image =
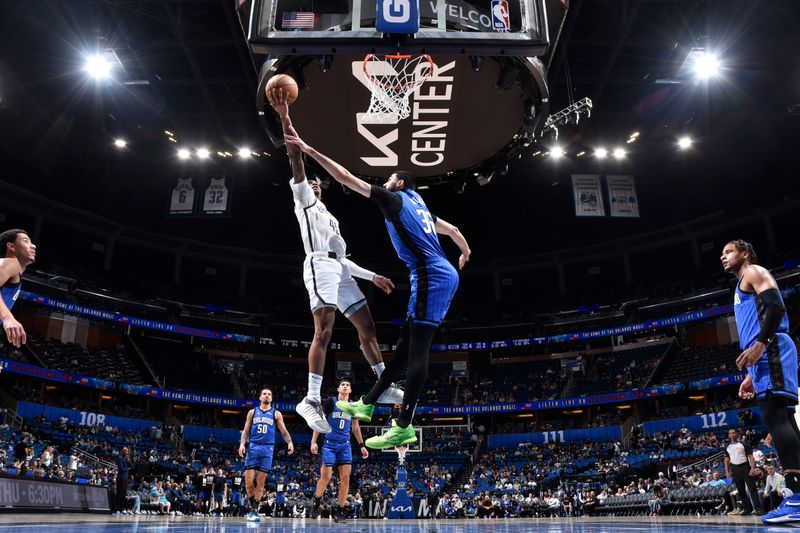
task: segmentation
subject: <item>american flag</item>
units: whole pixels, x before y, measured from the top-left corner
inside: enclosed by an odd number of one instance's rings
[[[315,23],[315,14],[312,12],[284,12],[282,16],[282,29],[313,28]]]

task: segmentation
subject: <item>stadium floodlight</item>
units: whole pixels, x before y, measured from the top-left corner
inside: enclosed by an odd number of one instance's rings
[[[682,136],[678,141],[678,146],[681,150],[685,150],[691,147],[693,141],[690,137],[686,136]]]
[[[104,55],[98,53],[87,57],[84,67],[84,70],[92,77],[99,80],[105,79],[110,76],[112,65]]]
[[[210,157],[210,153],[208,149],[204,148],[201,148],[197,149],[196,154],[200,159],[207,159]]]
[[[694,63],[694,71],[697,78],[701,80],[706,80],[715,77],[719,74],[720,64],[718,57],[714,54],[706,52],[697,56]]]
[[[605,159],[608,155],[608,150],[604,148],[599,148],[594,151],[595,158],[596,157],[599,159]]]
[[[191,154],[189,150],[187,149],[183,148],[178,150],[178,157],[183,160],[186,160],[190,158]]]
[[[116,147],[121,149],[126,147],[127,143],[127,141],[121,138],[118,138],[114,140],[114,144]]]
[[[625,157],[626,153],[626,151],[622,148],[616,148],[613,152],[614,157],[617,159],[621,159]]]
[[[240,158],[245,159],[250,157],[251,155],[251,151],[249,148],[243,147],[238,150],[238,154]]]

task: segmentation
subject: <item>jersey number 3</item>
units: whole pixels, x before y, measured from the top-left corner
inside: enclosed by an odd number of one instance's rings
[[[423,226],[423,231],[428,234],[433,233],[435,229],[433,220],[431,214],[427,210],[421,209],[417,209],[416,212],[420,215]]]

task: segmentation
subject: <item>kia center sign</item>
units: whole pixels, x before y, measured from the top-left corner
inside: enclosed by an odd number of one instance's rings
[[[515,83],[507,90],[495,88],[502,68],[498,62],[487,57],[479,70],[474,70],[468,56],[433,56],[435,66],[433,75],[409,96],[410,112],[408,119],[377,123],[364,118],[371,98],[363,68],[363,56],[334,56],[327,73],[320,69],[316,61],[308,62],[303,70],[305,87],[290,110],[293,123],[304,141],[359,175],[385,179],[395,169],[408,170],[418,178],[445,176],[452,172],[472,168],[498,154],[514,140],[522,127],[525,115],[523,90]]]
[[[89,511],[110,511],[108,492],[106,487],[15,478],[0,477],[0,509],[21,510]]]

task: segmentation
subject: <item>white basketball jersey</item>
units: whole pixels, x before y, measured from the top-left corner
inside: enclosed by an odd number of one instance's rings
[[[226,212],[228,208],[228,203],[229,191],[225,182],[225,178],[213,178],[205,192],[203,207],[204,214],[221,214]]]
[[[337,219],[328,211],[323,203],[317,199],[307,180],[297,183],[292,179],[290,183],[293,192],[295,207],[295,213],[297,217],[306,254],[313,252],[333,252],[343,257],[346,253],[346,244],[339,232],[339,225]]]
[[[193,187],[191,178],[179,178],[176,186],[172,191],[170,206],[170,214],[191,214],[194,210],[194,205],[195,191]]]

